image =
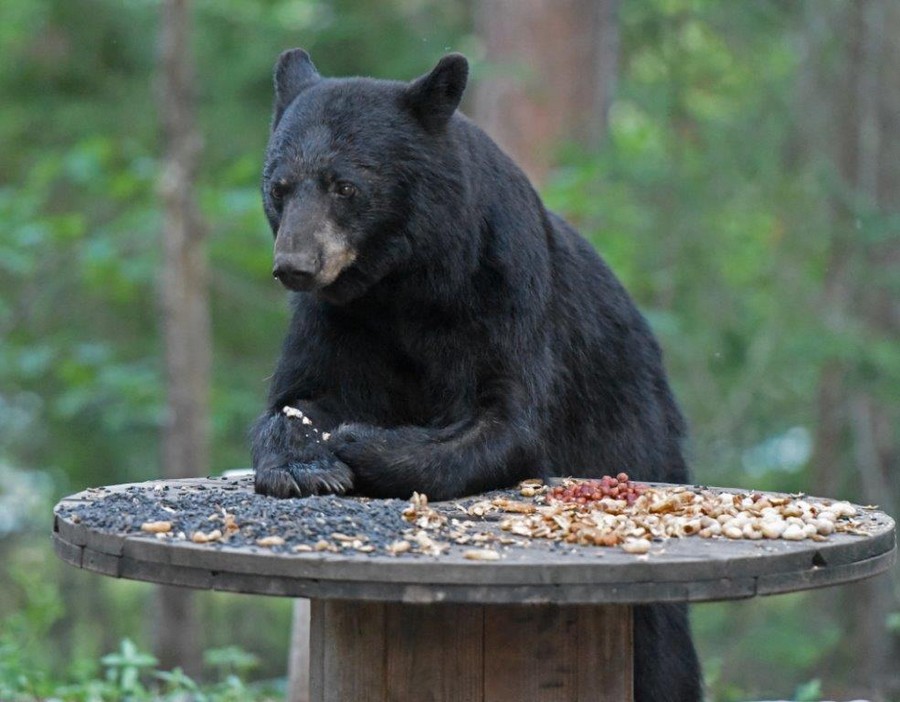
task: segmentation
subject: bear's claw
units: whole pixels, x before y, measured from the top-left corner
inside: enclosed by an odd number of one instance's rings
[[[304,497],[310,495],[333,494],[345,494],[353,488],[353,472],[342,462],[334,460],[325,465],[318,462],[310,464],[290,463],[278,467],[258,469],[255,474],[255,493],[280,498]]]

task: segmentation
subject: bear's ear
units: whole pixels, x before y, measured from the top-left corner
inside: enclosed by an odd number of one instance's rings
[[[413,81],[408,87],[405,94],[406,103],[410,109],[428,131],[436,131],[444,127],[460,103],[467,82],[468,72],[468,61],[462,54],[452,53],[443,57],[431,72]]]
[[[273,120],[273,127],[278,123],[285,110],[302,91],[321,78],[312,62],[308,53],[302,49],[292,49],[282,53],[279,57],[274,69],[275,102]]]

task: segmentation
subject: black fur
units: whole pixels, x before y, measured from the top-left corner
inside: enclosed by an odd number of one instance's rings
[[[284,53],[276,68],[276,104],[263,181],[266,214],[277,236],[309,240],[310,232],[327,224],[355,253],[355,260],[327,285],[309,284],[293,296],[293,317],[271,386],[268,407],[251,432],[257,492],[281,497],[348,491],[371,496],[405,498],[416,490],[436,501],[510,485],[524,478],[566,475],[594,476],[625,471],[637,479],[688,482],[681,446],[686,427],[667,382],[657,342],[625,290],[591,246],[560,218],[546,210],[525,176],[478,127],[456,111],[466,81],[468,65],[461,55],[446,56],[431,73],[409,84],[360,78],[322,79],[303,51]],[[692,646],[684,606],[639,607],[636,616],[636,699],[687,702],[700,699],[699,666]],[[301,409],[314,423],[309,426],[280,413],[285,404]]]

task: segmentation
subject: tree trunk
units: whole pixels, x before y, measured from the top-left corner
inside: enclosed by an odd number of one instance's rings
[[[189,0],[163,0],[158,85],[158,104],[165,154],[159,190],[164,210],[163,240],[164,260],[160,284],[161,304],[161,323],[165,347],[167,404],[161,439],[162,474],[168,479],[209,474],[209,402],[211,341],[204,228],[196,205],[195,180],[201,145],[195,118],[194,67],[190,46],[191,17]],[[190,674],[199,674],[201,665],[198,623],[192,591],[161,586],[158,591],[155,650],[163,668],[181,667]]]
[[[537,185],[543,181],[554,161],[554,150],[567,141],[589,149],[597,148],[606,132],[608,114],[615,90],[618,64],[618,0],[479,0],[475,10],[475,27],[485,46],[488,65],[475,86],[474,109],[476,120],[525,171]]]

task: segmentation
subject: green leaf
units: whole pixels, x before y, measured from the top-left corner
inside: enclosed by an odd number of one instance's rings
[[[895,634],[900,635],[900,612],[890,612],[887,617],[885,623],[887,630]]]
[[[798,686],[794,694],[793,699],[797,702],[818,702],[822,697],[822,685],[820,679],[814,679]]]

